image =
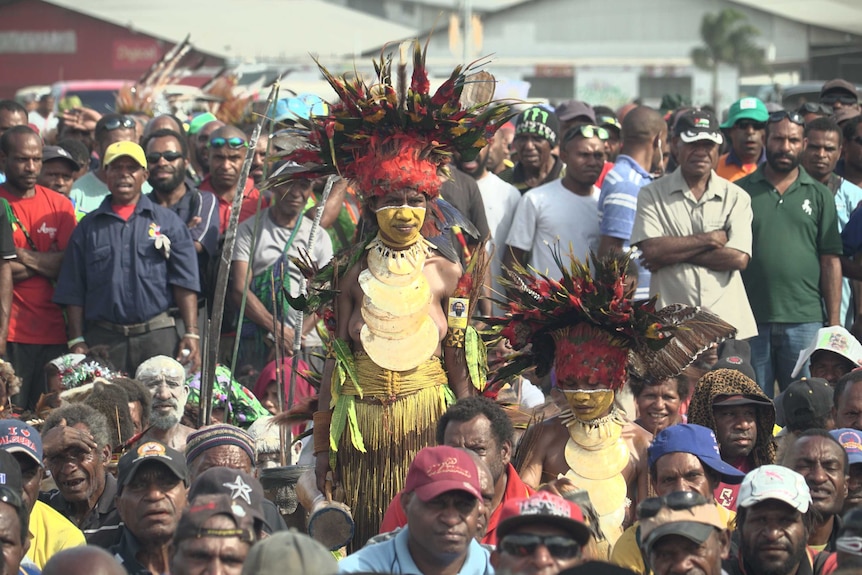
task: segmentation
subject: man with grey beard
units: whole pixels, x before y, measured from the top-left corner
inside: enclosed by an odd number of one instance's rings
[[[152,403],[150,421],[151,426],[138,442],[142,443],[149,440],[158,441],[181,452],[185,449],[187,437],[195,430],[179,423],[183,415],[190,388],[185,383],[185,370],[182,364],[170,357],[161,355],[150,358],[142,363],[136,371],[135,378],[148,388],[152,395]]]

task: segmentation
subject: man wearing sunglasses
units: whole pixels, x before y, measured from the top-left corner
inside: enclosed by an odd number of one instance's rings
[[[755,171],[759,165],[765,162],[765,151],[764,147],[765,131],[765,125],[768,118],[768,112],[764,103],[756,97],[745,97],[731,104],[728,120],[720,125],[730,141],[730,148],[728,152],[720,157],[718,165],[715,170],[718,175],[732,182],[737,180]]]
[[[99,207],[103,199],[110,194],[107,184],[107,178],[104,165],[100,165],[98,169],[88,173],[73,183],[70,195],[79,219]],[[132,118],[118,114],[106,114],[96,123],[95,132],[95,138],[96,150],[100,159],[105,157],[106,149],[112,144],[123,141],[136,141],[136,132],[137,124]],[[145,184],[144,194],[149,192],[149,185]]]
[[[840,78],[826,82],[821,89],[820,98],[820,103],[830,107],[836,112],[846,108],[855,109],[858,113],[860,109],[858,94],[855,84]]]
[[[692,492],[675,492],[670,495],[646,499],[637,507],[640,524],[641,548],[653,573],[657,575],[669,575],[679,573],[697,573],[703,575],[723,575],[722,562],[730,555],[730,532],[714,504],[702,495]]]
[[[800,473],[778,465],[764,465],[748,473],[740,487],[737,511],[737,532],[739,536],[739,548],[723,565],[729,575],[758,575],[764,573],[771,575],[809,575],[813,573],[813,550],[808,550],[807,543],[815,515],[809,489]]]
[[[199,189],[213,193],[218,200],[219,218],[219,233],[223,235],[227,229],[235,195],[240,192],[243,196],[239,219],[240,223],[256,213],[260,193],[250,177],[244,182],[239,181],[248,145],[247,136],[235,126],[222,126],[213,132],[209,141],[208,154],[210,171],[200,184]],[[262,208],[266,207],[268,203],[263,201]]]
[[[209,173],[209,152],[208,147],[210,138],[213,132],[226,125],[215,117],[212,113],[207,112],[196,116],[189,122],[188,133],[188,146],[190,150],[190,159],[187,171],[191,180],[198,186]]]
[[[742,275],[748,297],[757,322],[757,335],[749,340],[757,382],[770,398],[774,397],[776,380],[781,391],[794,380],[792,375],[800,350],[806,348],[822,326],[842,325],[840,314],[842,281],[840,256],[843,252],[834,195],[800,166],[805,143],[803,118],[795,112],[780,111],[770,114],[766,130],[766,162],[754,173],[736,182],[750,195],[752,214],[752,256]],[[807,365],[801,375],[810,376]]]
[[[498,543],[491,555],[491,563],[499,573],[528,573],[532,575],[554,575],[584,562],[582,551],[590,542],[591,534],[580,508],[574,503],[545,491],[540,491],[528,498],[515,499],[506,503],[502,510],[498,527]]]
[[[741,188],[716,174],[713,169],[723,137],[716,119],[710,112],[691,110],[680,115],[674,127],[673,145],[679,165],[675,171],[642,188],[637,197],[637,209],[630,242],[642,250],[644,264],[650,272],[650,296],[658,295],[658,307],[677,303],[705,307],[735,327],[739,339],[757,335],[756,323],[748,303],[740,271],[747,266],[752,249],[750,224],[752,216],[749,197]]]

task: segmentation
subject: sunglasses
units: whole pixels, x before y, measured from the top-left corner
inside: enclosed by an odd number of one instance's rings
[[[554,558],[562,560],[572,559],[578,557],[581,551],[581,547],[579,543],[570,538],[562,536],[543,536],[527,534],[512,534],[505,537],[498,543],[498,547],[503,552],[518,557],[528,557],[533,555],[540,545],[545,546]]]
[[[669,508],[673,510],[684,510],[699,506],[708,504],[708,502],[701,494],[694,492],[674,492],[665,496],[648,498],[638,505],[638,518],[641,520],[648,519],[657,515],[662,508]]]
[[[820,103],[830,106],[834,106],[835,103],[839,103],[846,106],[850,106],[857,103],[858,99],[850,95],[827,95],[820,98]]]
[[[134,120],[125,116],[116,118],[112,118],[106,121],[103,126],[106,131],[113,131],[121,128],[126,129],[132,129],[136,128],[136,124]]]
[[[776,123],[786,119],[795,124],[802,126],[804,125],[804,117],[798,113],[785,110],[779,110],[781,111],[776,111],[769,114],[768,123]]]
[[[740,120],[733,126],[742,130],[747,130],[750,128],[756,130],[762,130],[766,128],[766,123],[761,122],[757,122],[750,120]]]
[[[831,106],[821,103],[807,102],[802,104],[796,113],[803,114],[814,114],[831,115],[833,112]]]
[[[609,137],[609,133],[607,129],[598,126],[585,124],[573,127],[567,131],[564,137],[564,142],[567,142],[579,135],[585,138],[590,138],[597,137],[602,140],[607,140]]]
[[[152,152],[146,154],[146,159],[148,163],[154,164],[159,162],[163,158],[168,162],[172,162],[177,160],[183,157],[181,152],[173,151],[168,151],[164,152]]]
[[[237,149],[248,146],[247,142],[243,138],[237,137],[225,138],[221,137],[211,138],[208,145],[212,148],[222,148],[226,146],[232,149]]]

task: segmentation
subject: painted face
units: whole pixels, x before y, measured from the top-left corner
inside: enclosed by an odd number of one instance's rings
[[[605,389],[583,390],[568,390],[560,389],[564,396],[574,415],[579,419],[583,421],[591,421],[607,414],[613,404],[615,394],[613,390]]]
[[[419,239],[426,212],[427,200],[424,194],[413,190],[401,192],[393,192],[377,200],[375,210],[377,220],[381,236],[386,244],[396,248],[408,247]]]

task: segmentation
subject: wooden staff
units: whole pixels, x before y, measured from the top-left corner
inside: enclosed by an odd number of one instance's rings
[[[250,172],[256,145],[266,119],[265,115],[260,117],[249,141],[246,155],[238,182],[238,188],[233,201],[219,265],[214,293],[212,318],[209,327],[209,332],[206,344],[208,351],[205,362],[202,367],[200,386],[201,386],[201,407],[198,426],[210,425],[211,420],[213,384],[218,353],[219,341],[223,318],[232,252],[234,248],[239,217],[244,196],[244,188]],[[272,87],[268,96],[266,110],[270,109],[277,93],[279,85],[277,81]]]

